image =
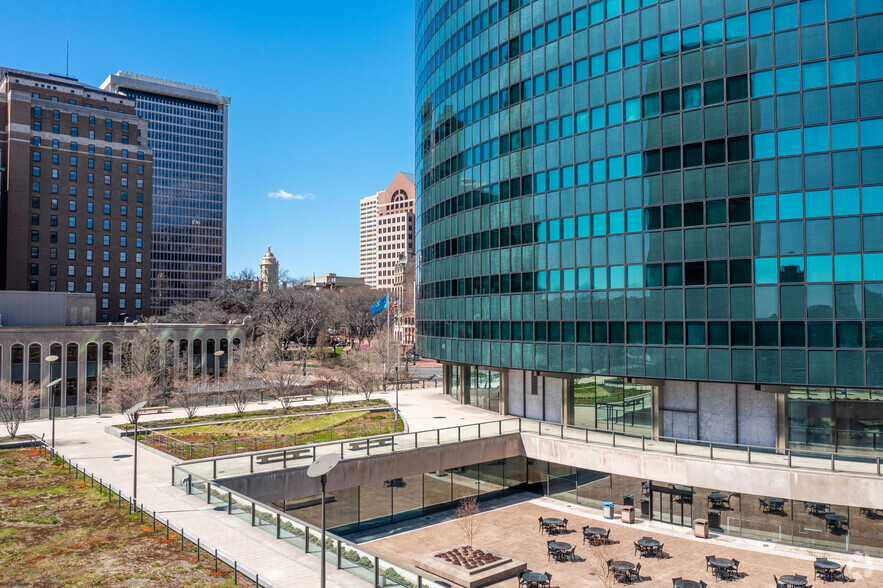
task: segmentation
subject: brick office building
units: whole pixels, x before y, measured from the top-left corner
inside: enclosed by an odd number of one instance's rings
[[[147,132],[147,121],[136,116],[134,99],[80,83],[73,78],[0,68],[0,164],[4,169],[0,191],[0,287],[7,290],[58,291],[96,293],[96,317],[99,322],[147,314],[150,308],[150,284],[152,152],[140,138]]]

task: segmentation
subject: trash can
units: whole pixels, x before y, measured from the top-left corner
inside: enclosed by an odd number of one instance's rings
[[[642,498],[640,504],[640,511],[642,517],[649,518],[650,514],[650,502],[649,498]]]
[[[623,506],[634,506],[634,496],[631,494],[625,494],[623,497]]]
[[[694,519],[694,533],[696,537],[701,538],[708,538],[709,530],[709,521],[706,519],[696,518],[698,519]]]
[[[714,528],[720,528],[720,518],[721,512],[718,510],[708,510],[708,521],[709,527]]]
[[[606,519],[613,519],[614,515],[614,502],[607,501],[603,503],[603,517]]]
[[[623,506],[621,510],[621,521],[624,523],[633,524],[635,520],[635,510],[634,506]]]

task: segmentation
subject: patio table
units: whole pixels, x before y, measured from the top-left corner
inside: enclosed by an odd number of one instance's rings
[[[621,572],[625,571],[629,571],[635,569],[635,564],[625,561],[615,561],[611,563],[611,568],[615,571]]]
[[[549,579],[545,573],[535,572],[527,572],[521,577],[529,586],[534,585],[539,585],[545,582]]]
[[[721,492],[712,492],[708,494],[708,499],[710,504],[715,507],[719,507],[723,505],[727,498],[728,494]]]
[[[842,528],[842,524],[847,521],[847,517],[844,515],[836,513],[827,513],[824,517],[828,525],[838,530]]]
[[[547,525],[559,525],[563,523],[563,520],[559,518],[543,518],[543,523]]]
[[[691,580],[686,580],[682,579],[674,582],[674,586],[677,588],[701,588],[700,582]]]
[[[799,577],[796,575],[788,575],[779,577],[780,581],[790,586],[807,586],[808,580],[804,577]]]
[[[841,569],[841,564],[828,560],[816,560],[814,563],[814,567],[817,569],[822,570],[826,581],[829,581],[833,575],[833,571]]]
[[[570,543],[554,541],[548,544],[549,547],[554,550],[563,551],[571,549],[572,545]]]
[[[725,577],[729,574],[728,569],[735,567],[735,561],[731,559],[723,558],[711,558],[708,562],[715,570],[713,571],[717,574],[720,574]]]

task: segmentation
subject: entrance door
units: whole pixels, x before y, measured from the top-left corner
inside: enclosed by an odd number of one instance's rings
[[[693,488],[684,486],[660,485],[651,483],[650,490],[651,512],[650,511],[651,520],[658,520],[682,526],[691,526],[693,517]]]

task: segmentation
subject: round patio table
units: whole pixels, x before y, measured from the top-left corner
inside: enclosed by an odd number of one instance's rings
[[[611,563],[611,568],[616,571],[629,571],[635,569],[635,564],[625,561],[615,561]]]
[[[636,542],[643,547],[648,547],[650,548],[657,547],[661,544],[659,541],[651,538],[642,538]]]
[[[711,558],[708,563],[714,568],[722,574],[725,574],[727,569],[731,568],[735,566],[735,561],[731,559],[723,558]]]
[[[543,521],[544,524],[553,525],[558,525],[564,522],[563,521],[563,520],[559,518],[544,518]]]
[[[780,576],[779,579],[781,582],[786,584],[790,586],[806,586],[808,581],[807,579],[802,577],[798,577],[795,575],[788,575],[784,576]]]
[[[592,535],[604,535],[607,531],[606,529],[598,527],[587,527],[583,529],[587,534]]]
[[[540,584],[547,581],[549,578],[545,573],[533,572],[527,572],[521,577],[528,585],[535,584]]]
[[[561,551],[567,550],[571,549],[572,545],[570,543],[554,541],[548,544],[551,549]]]
[[[721,500],[725,499],[728,495],[726,493],[720,492],[712,492],[708,494],[708,498],[714,501],[715,500]]]
[[[696,581],[690,580],[686,580],[682,579],[674,582],[674,586],[677,588],[701,588],[701,583]]]
[[[846,521],[847,517],[844,515],[836,513],[827,513],[824,518],[828,521],[834,522],[839,524]]]
[[[839,570],[841,566],[840,564],[829,560],[816,560],[814,563],[814,567],[823,571],[826,581],[830,579],[832,575],[835,570]]]
[[[769,504],[775,506],[780,506],[784,505],[785,501],[785,500],[781,498],[771,497],[764,497],[764,500]]]

